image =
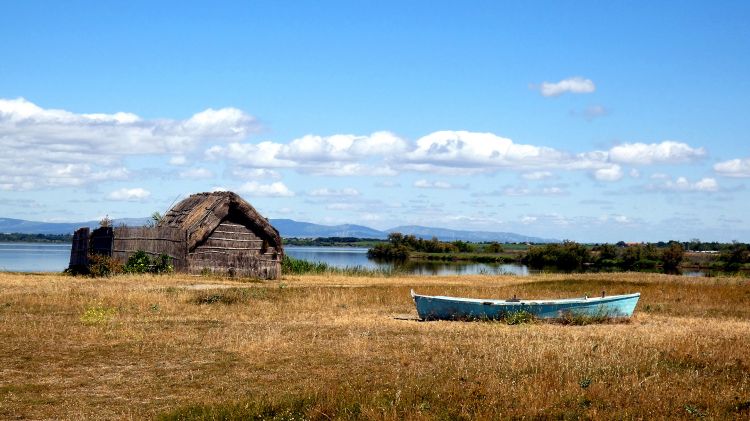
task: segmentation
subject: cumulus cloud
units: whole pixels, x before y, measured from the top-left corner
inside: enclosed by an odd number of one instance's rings
[[[289,197],[294,196],[294,193],[285,185],[281,182],[276,182],[269,184],[262,184],[255,181],[251,181],[244,184],[238,188],[238,192],[258,197]]]
[[[81,114],[59,109],[45,109],[23,98],[13,99],[0,99],[0,140],[4,151],[0,159],[0,184],[4,189],[17,190],[62,186],[74,186],[107,179],[107,168],[120,167],[125,156],[157,154],[175,154],[179,156],[194,150],[205,140],[231,141],[243,138],[258,128],[258,124],[253,117],[233,108],[209,109],[198,113],[186,120],[161,119],[145,120],[134,114],[120,112],[112,114],[95,113],[91,114]],[[112,174],[115,179],[121,179],[122,172]],[[177,157],[173,164],[179,164],[181,160]],[[95,173],[100,176],[92,178]]]
[[[388,132],[378,132],[368,136],[342,135],[325,136],[309,135],[294,140],[287,144],[269,141],[257,143],[243,143],[233,142],[227,145],[214,145],[205,152],[208,159],[226,159],[238,168],[261,169],[293,169],[304,174],[331,176],[394,176],[403,171],[448,175],[469,175],[507,170],[520,172],[525,180],[540,180],[552,177],[553,170],[590,172],[595,179],[602,181],[618,181],[624,177],[623,164],[655,165],[691,162],[707,154],[703,148],[696,148],[681,142],[667,141],[652,144],[628,143],[605,150],[588,151],[575,154],[549,147],[517,143],[510,139],[493,134],[464,131],[436,131],[410,143]],[[636,178],[638,171],[630,169],[630,175]]]
[[[571,161],[569,155],[551,148],[513,143],[511,139],[501,137],[491,133],[479,133],[463,131],[438,131],[416,140],[416,147],[410,152],[406,154],[404,159],[407,164],[407,168],[417,170],[429,170],[441,167],[454,168],[469,173],[494,169],[506,168],[534,170],[540,167],[557,167],[561,161]]]
[[[750,177],[750,158],[746,158],[744,159],[734,159],[717,163],[713,167],[714,171],[720,175],[727,177],[742,178],[746,178]]]
[[[651,184],[645,187],[649,191],[661,191],[684,192],[716,192],[720,190],[718,182],[713,178],[706,177],[694,182],[690,182],[687,178],[682,176],[673,180],[671,177],[657,184]]]
[[[538,88],[541,94],[546,97],[555,97],[567,93],[583,94],[584,93],[592,93],[595,91],[596,87],[593,81],[589,79],[581,77],[572,77],[556,82],[543,82]]]
[[[541,180],[549,178],[550,178],[554,175],[551,172],[547,171],[533,171],[535,172],[530,172],[522,174],[522,178],[526,179],[527,180]]]
[[[418,188],[427,189],[450,189],[463,188],[467,186],[462,185],[456,185],[443,181],[430,181],[422,179],[414,182],[413,186]]]
[[[676,164],[692,162],[707,155],[705,149],[701,147],[694,148],[685,143],[673,141],[662,141],[664,142],[647,144],[643,143],[628,143],[616,146],[609,150],[609,159],[613,162],[624,164],[640,165],[663,164]]]
[[[169,160],[169,164],[177,166],[186,165],[188,162],[187,158],[183,155],[174,155],[176,156],[172,156]]]
[[[112,200],[119,201],[142,201],[148,198],[151,194],[149,191],[142,188],[122,188],[111,192],[107,197]]]
[[[489,192],[478,192],[471,195],[476,197],[493,196],[507,196],[511,197],[530,196],[555,196],[566,195],[568,193],[564,186],[544,186],[540,188],[531,188],[522,184],[521,186],[504,186],[503,188]]]
[[[206,158],[211,159],[227,159],[242,167],[255,168],[293,168],[301,172],[317,175],[350,176],[360,175],[383,176],[392,176],[398,174],[385,161],[406,151],[408,147],[407,142],[389,132],[377,132],[367,136],[345,135],[319,136],[309,135],[296,139],[286,144],[269,141],[257,143],[242,143],[234,142],[224,146],[213,146],[206,151]],[[377,161],[376,166],[367,162]]]
[[[359,196],[360,192],[356,189],[352,188],[344,188],[339,190],[335,189],[322,188],[320,189],[315,189],[308,192],[308,196],[319,197],[350,197]]]
[[[593,174],[595,179],[599,181],[617,181],[623,178],[623,173],[622,168],[618,165],[615,164],[608,167],[595,170]]]

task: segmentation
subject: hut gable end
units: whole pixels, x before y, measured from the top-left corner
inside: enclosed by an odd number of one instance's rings
[[[248,203],[233,192],[214,192],[212,193],[200,193],[192,195],[179,203],[168,212],[160,222],[159,226],[166,226],[182,228],[186,231],[188,251],[192,251],[202,244],[224,223],[244,226],[258,237],[261,241],[265,240],[271,247],[281,251],[281,238],[277,230]]]
[[[172,227],[184,230],[186,240],[188,272],[199,273],[206,271],[271,278],[280,277],[280,263],[283,256],[282,242],[278,231],[248,203],[233,192],[215,192],[194,194],[180,202],[169,211],[159,223],[159,227]]]

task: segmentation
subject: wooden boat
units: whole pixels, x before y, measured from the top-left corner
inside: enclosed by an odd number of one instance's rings
[[[615,318],[631,317],[641,293],[595,297],[585,297],[568,299],[532,300],[522,300],[514,298],[505,300],[464,298],[458,297],[418,295],[412,290],[411,295],[414,299],[419,317],[423,320],[444,320],[501,319],[510,313],[524,311],[543,319],[555,319],[569,316],[611,317]]]

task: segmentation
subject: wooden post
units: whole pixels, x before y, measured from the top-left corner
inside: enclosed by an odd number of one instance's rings
[[[75,231],[72,242],[70,262],[69,263],[69,268],[80,267],[78,268],[87,267],[89,263],[88,260],[89,236],[90,231],[88,227],[84,227]]]

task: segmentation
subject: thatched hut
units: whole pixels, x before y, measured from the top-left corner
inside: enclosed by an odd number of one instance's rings
[[[283,252],[282,240],[277,230],[248,203],[235,193],[229,192],[196,193],[175,205],[161,220],[156,227],[119,227],[98,233],[94,231],[87,243],[99,245],[98,254],[107,254],[124,263],[135,251],[142,250],[153,256],[165,254],[171,257],[176,271],[192,273],[218,273],[267,279],[274,279],[280,277]],[[99,237],[111,235],[109,254],[100,245],[108,241]],[[71,266],[75,262],[72,255]]]

